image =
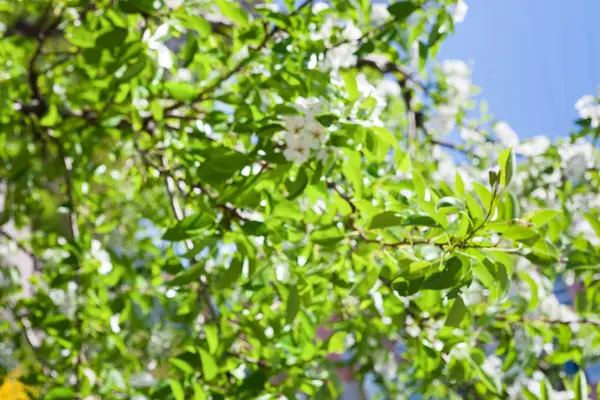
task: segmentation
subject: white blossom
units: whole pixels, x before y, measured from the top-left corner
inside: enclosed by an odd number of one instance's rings
[[[306,128],[305,133],[308,137],[307,141],[310,148],[316,150],[322,147],[326,143],[328,138],[327,133],[321,124],[316,121],[312,121],[308,123]]]
[[[297,134],[304,128],[305,124],[305,119],[301,116],[293,115],[295,116],[286,116],[282,119],[284,119],[284,124],[287,131],[293,133],[293,134]]]
[[[307,135],[297,134],[295,135],[290,135],[286,137],[286,148],[283,153],[284,157],[289,161],[292,161],[298,164],[302,164],[307,161],[310,155],[310,144],[307,140]]]
[[[298,111],[303,112],[306,119],[309,120],[313,120],[317,114],[322,111],[322,104],[319,99],[315,98],[305,98],[299,97],[296,101],[296,107]]]
[[[179,68],[177,71],[176,75],[176,79],[179,81],[184,82],[188,82],[192,81],[193,77],[193,76],[190,70],[185,68]]]
[[[316,41],[323,40],[328,43],[333,33],[333,30],[336,24],[334,19],[328,16],[320,27],[318,31],[312,31],[310,34],[310,39]],[[313,8],[313,13],[315,14],[321,11],[315,11],[315,7],[320,4],[325,4],[323,3],[317,3]],[[323,9],[328,8],[328,6],[324,8]]]
[[[558,320],[570,322],[576,321],[579,319],[576,313],[569,307],[559,303],[558,299],[553,294],[549,294],[541,299],[538,308],[542,315],[554,320]]]
[[[468,11],[469,7],[464,0],[458,0],[457,4],[455,6],[452,16],[453,21],[455,24],[462,23],[464,20]]]
[[[459,110],[455,107],[450,105],[441,105],[437,107],[436,114],[425,123],[426,129],[431,133],[435,132],[441,134],[449,134],[454,128],[456,124],[456,116]]]
[[[91,254],[96,260],[100,262],[100,266],[98,270],[99,273],[105,275],[112,271],[113,267],[110,257],[108,252],[102,248],[102,244],[97,239],[93,239],[91,243]]]
[[[175,9],[180,7],[184,2],[184,0],[165,0],[165,4],[168,8]]]
[[[356,42],[357,41],[362,37],[362,33],[360,29],[355,25],[353,21],[349,20],[346,24],[343,31],[342,32],[342,36],[343,38],[352,42]]]
[[[344,43],[332,48],[327,51],[326,62],[327,60],[326,66],[334,70],[338,70],[341,68],[348,68],[353,66],[357,63],[357,58],[354,54],[358,48],[355,44],[349,43]]]
[[[114,314],[110,319],[110,326],[113,333],[118,333],[122,330],[121,329],[119,325],[119,314]]]
[[[503,121],[500,121],[495,124],[494,129],[496,135],[500,140],[503,145],[507,147],[513,147],[518,145],[519,141],[517,133],[511,128],[509,124]]]
[[[441,70],[445,77],[446,84],[447,83],[450,97],[449,102],[458,107],[463,106],[468,99],[470,92],[470,73],[468,65],[463,60],[445,60],[441,66]]]
[[[466,127],[462,127],[459,132],[460,137],[464,140],[467,141],[471,141],[479,143],[481,143],[485,142],[485,138],[481,133],[476,130]]]
[[[313,14],[317,14],[326,9],[330,8],[329,4],[325,2],[321,1],[317,1],[319,2],[315,2],[312,6],[312,12]]]
[[[600,245],[600,238],[590,223],[587,219],[576,216],[573,221],[570,227],[571,231],[574,235],[582,235],[584,239],[588,240],[591,244],[595,246]]]
[[[372,4],[371,9],[371,20],[375,23],[380,23],[384,22],[389,19],[390,15],[390,14],[387,8],[387,4],[385,3],[375,3],[377,4]]]
[[[583,178],[588,168],[594,167],[594,150],[592,144],[581,141],[579,141],[573,144],[567,143],[562,143],[559,147],[559,154],[563,162],[563,169],[565,177],[574,184],[578,184]]]
[[[495,355],[490,355],[492,356],[487,357],[482,366],[482,369],[487,373],[492,376],[497,376],[501,374],[502,372],[502,360]]]
[[[579,114],[582,119],[591,119],[591,126],[594,128],[598,127],[600,123],[600,105],[595,97],[591,95],[583,95],[575,104],[575,108]]]
[[[550,146],[550,141],[547,137],[541,136],[536,136],[531,139],[525,142],[518,145],[516,149],[521,154],[525,156],[531,157],[538,156],[544,153]]]
[[[160,25],[152,36],[147,29],[143,36],[143,40],[147,43],[149,49],[157,52],[157,60],[158,64],[161,68],[170,69],[172,68],[174,64],[171,52],[167,47],[161,40],[164,37],[168,34],[169,28],[169,24]]]
[[[134,388],[145,388],[152,387],[156,385],[157,381],[150,373],[146,372],[142,372],[140,373],[136,373],[131,375],[129,379],[129,385]]]

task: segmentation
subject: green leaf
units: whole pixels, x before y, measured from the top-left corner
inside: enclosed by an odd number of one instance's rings
[[[215,354],[218,348],[219,340],[218,332],[218,328],[214,325],[204,325],[204,329],[206,337],[208,343],[208,347],[211,354]]]
[[[454,197],[447,196],[440,199],[436,204],[435,209],[438,210],[443,209],[446,211],[458,211],[464,209],[464,203]]]
[[[542,226],[544,225],[557,216],[561,214],[560,211],[554,210],[534,210],[536,211],[531,211],[525,214],[522,218],[523,219],[531,222],[538,226]]]
[[[458,327],[464,318],[467,311],[467,309],[462,298],[459,296],[457,296],[450,310],[446,319],[445,325],[452,327]]]
[[[410,296],[418,292],[422,288],[424,280],[424,276],[419,278],[410,280],[398,280],[394,281],[392,286],[395,292],[396,291],[400,297],[401,296],[405,297]],[[427,272],[426,268],[427,268],[431,265],[428,263],[423,265],[422,271]],[[415,267],[411,264],[411,268]]]
[[[146,65],[147,59],[145,56],[140,56],[134,63],[129,65],[122,75],[118,78],[120,82],[125,82],[135,77],[141,73],[144,69]]]
[[[207,396],[204,390],[200,384],[196,382],[193,385],[194,396],[193,400],[207,400]]]
[[[417,194],[417,199],[420,200],[425,200],[425,196],[427,188],[424,177],[423,177],[421,173],[417,171],[413,171],[413,183],[415,190]]]
[[[258,135],[271,136],[275,133],[285,130],[284,126],[280,124],[276,123],[270,123],[272,124],[267,124],[262,126],[256,130],[256,134]]]
[[[516,169],[516,160],[512,148],[501,151],[499,158],[499,162],[501,169],[501,184],[505,187],[509,185],[512,179],[514,172]]]
[[[302,194],[308,183],[308,176],[305,168],[301,167],[298,172],[296,176],[294,181],[289,180],[286,186],[289,193],[287,199],[291,200],[297,197]]]
[[[600,237],[600,221],[598,216],[593,214],[589,212],[585,212],[587,213],[584,213],[584,216],[588,222],[589,222],[597,236]]]
[[[485,208],[487,211],[492,203],[493,194],[492,196],[492,194],[486,187],[478,182],[473,182],[473,187],[475,191],[480,199],[482,204]]]
[[[127,13],[133,13],[152,14],[154,11],[154,0],[122,0],[117,3],[120,9]]]
[[[540,400],[551,400],[549,396],[548,385],[546,378],[543,378],[540,383]]]
[[[216,286],[220,289],[224,289],[232,286],[240,277],[242,273],[243,267],[243,259],[237,258],[239,257],[234,257],[231,262],[231,263],[219,280]]]
[[[354,150],[344,149],[345,157],[344,162],[342,168],[342,172],[344,176],[352,185],[354,189],[356,196],[362,196],[363,179],[362,170],[361,171],[362,162],[360,153]]]
[[[196,38],[194,35],[188,34],[187,37],[186,42],[184,46],[182,51],[183,63],[183,67],[186,68],[191,64],[195,56],[198,51],[198,43]]]
[[[489,173],[489,181],[490,185],[492,188],[496,186],[500,181],[500,178],[497,172],[490,170]]]
[[[190,101],[194,99],[197,95],[197,90],[191,85],[187,83],[182,82],[169,81],[164,83],[164,88],[168,91],[170,96],[175,100],[184,101]]]
[[[464,183],[460,174],[457,171],[455,179],[456,192],[461,198],[465,198],[466,194],[465,190]]]
[[[289,292],[287,300],[286,319],[287,324],[293,324],[294,321],[299,310],[300,303],[300,299],[299,295],[298,290],[295,286],[289,286]]]
[[[416,213],[407,216],[404,220],[403,223],[404,226],[418,226],[435,227],[439,227],[439,224],[430,216],[423,213]]]
[[[164,117],[164,110],[158,99],[154,99],[150,104],[150,107],[152,115],[155,119],[157,121],[162,121]]]
[[[490,290],[492,299],[499,299],[499,291],[497,277],[497,271],[496,264],[487,259],[485,259],[482,263],[478,263],[473,266],[473,272],[477,279],[486,287]]]
[[[371,222],[368,229],[376,229],[385,228],[393,226],[400,226],[404,223],[404,218],[397,213],[392,211],[385,211],[385,212],[378,214],[372,218]]]
[[[389,13],[392,15],[397,22],[403,22],[414,12],[419,8],[410,1],[399,1],[389,6],[388,9]]]
[[[351,69],[346,69],[339,72],[345,84],[346,91],[348,94],[348,98],[349,102],[353,103],[357,99],[360,94],[358,90],[358,87],[356,79],[356,72]]]
[[[171,287],[178,286],[183,286],[188,284],[192,282],[197,282],[204,271],[204,265],[197,265],[190,268],[179,273],[172,279],[167,281],[166,285]]]
[[[588,387],[586,378],[585,373],[581,368],[576,375],[575,378],[574,384],[575,400],[588,400]]]
[[[454,256],[450,258],[445,262],[444,269],[441,271],[433,274],[426,279],[423,285],[424,289],[440,290],[452,288],[457,285],[461,277],[459,273],[462,270],[463,264],[459,257]]]
[[[529,275],[523,272],[520,272],[519,275],[523,280],[527,282],[530,287],[531,295],[527,309],[530,311],[535,310],[537,305],[539,301],[539,289],[537,284],[533,278]]]
[[[239,388],[240,395],[235,398],[245,399],[255,398],[263,391],[269,377],[266,372],[262,369],[258,369],[246,377],[243,382]]]
[[[7,211],[9,210],[2,210],[4,211],[0,212],[0,227],[7,223],[10,219],[10,213]]]
[[[320,229],[311,232],[310,237],[311,241],[317,244],[328,246],[335,245],[340,241],[344,239],[344,235],[342,231],[337,226],[333,226],[328,228]]]
[[[221,10],[222,14],[229,19],[236,25],[240,27],[246,27],[249,22],[247,13],[244,10],[239,3],[225,0],[215,0],[216,3]]]
[[[173,357],[168,360],[171,364],[185,373],[190,375],[196,372],[195,368],[194,368],[188,363],[180,358]]]
[[[185,400],[185,392],[182,384],[178,381],[174,379],[169,379],[168,382],[175,400]]]
[[[342,331],[338,331],[333,334],[329,339],[328,344],[328,353],[335,354],[339,354],[345,352],[345,340],[347,333]]]
[[[127,36],[127,30],[120,28],[114,28],[114,29],[104,33],[99,36],[96,40],[96,50],[100,51],[104,49],[112,49],[116,47],[120,47],[124,43]]]
[[[76,398],[76,394],[71,388],[65,387],[55,387],[48,392],[44,397],[44,400],[71,400]]]
[[[40,125],[44,127],[52,127],[58,124],[58,123],[62,121],[62,118],[60,114],[56,105],[55,104],[51,104],[48,109],[48,112],[42,117],[40,121]]]
[[[213,215],[206,213],[198,213],[186,217],[171,228],[167,229],[162,238],[168,241],[180,241],[196,237],[206,231],[206,229],[214,225],[215,219]]]
[[[503,237],[524,243],[531,246],[537,242],[540,238],[538,234],[534,230],[530,228],[519,226],[512,226],[505,230],[502,234]]]
[[[200,354],[202,365],[202,370],[203,376],[206,381],[210,381],[216,377],[218,373],[218,368],[214,356],[204,349],[202,348],[197,348]]]

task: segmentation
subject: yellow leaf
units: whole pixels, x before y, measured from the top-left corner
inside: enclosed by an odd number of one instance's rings
[[[23,384],[19,379],[23,372],[21,367],[19,366],[4,377],[0,386],[0,399],[7,400],[31,400],[29,394],[32,394],[38,397],[39,391],[33,387]]]

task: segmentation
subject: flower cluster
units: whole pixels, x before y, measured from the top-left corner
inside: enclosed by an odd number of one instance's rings
[[[460,60],[446,60],[441,65],[440,70],[445,77],[445,81],[448,87],[448,98],[446,104],[440,104],[437,108],[437,113],[428,121],[426,126],[428,131],[443,134],[448,134],[454,129],[456,122],[456,117],[461,108],[465,106],[469,98],[471,82],[470,79],[470,72],[467,64]]]
[[[456,4],[452,13],[452,17],[453,21],[455,24],[463,22],[465,18],[468,11],[469,7],[464,0],[459,0]]]
[[[284,122],[286,131],[283,137],[286,147],[283,153],[285,157],[288,161],[292,161],[298,164],[302,164],[307,161],[311,154],[311,150],[322,150],[328,139],[328,135],[326,131],[316,118],[316,114],[320,112],[322,108],[321,103],[316,99],[299,99],[297,102],[297,107],[304,115],[284,116]]]
[[[583,95],[575,104],[575,108],[579,114],[582,119],[591,119],[591,126],[596,129],[600,124],[600,105],[595,97],[591,95]]]
[[[558,149],[559,155],[561,156],[564,176],[571,182],[576,185],[582,181],[587,170],[594,167],[596,163],[593,145],[582,140],[579,140],[574,143],[562,143]]]

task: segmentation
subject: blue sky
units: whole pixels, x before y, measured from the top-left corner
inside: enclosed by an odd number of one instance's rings
[[[600,15],[600,0],[467,0],[469,11],[464,22],[456,26],[456,33],[445,42],[438,55],[439,59],[456,58],[472,63],[473,82],[482,89],[480,96],[488,101],[490,111],[495,118],[507,121],[521,138],[543,135],[553,138],[567,135],[577,117],[573,104],[582,94],[596,94],[600,76],[600,27],[595,16]]]

